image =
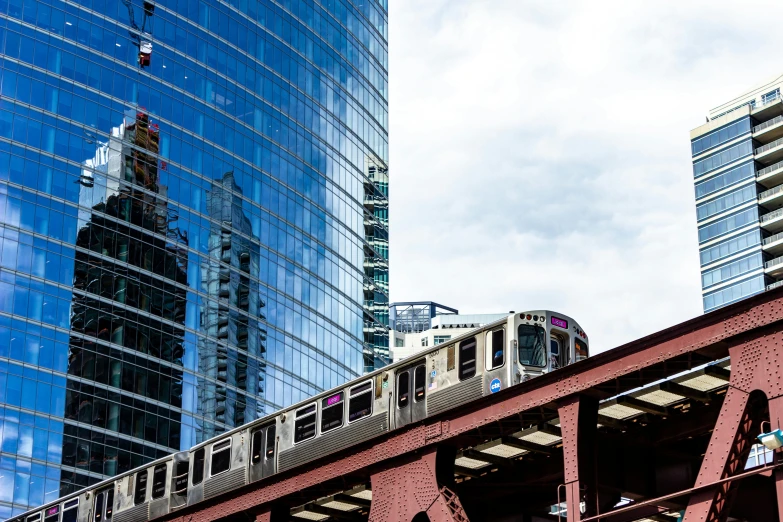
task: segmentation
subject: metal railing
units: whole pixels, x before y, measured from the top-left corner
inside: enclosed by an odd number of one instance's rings
[[[754,127],[752,131],[755,133],[765,129],[778,123],[783,122],[783,114],[772,119],[758,125]]]
[[[780,168],[783,168],[783,160],[772,165],[766,167],[757,171],[756,176],[756,177],[760,177]]]
[[[771,290],[777,288],[781,286],[783,286],[783,280],[779,281],[778,281],[767,286],[767,290]]]
[[[782,257],[778,257],[769,261],[768,260],[765,264],[765,268],[771,268],[775,266],[783,264],[783,255]]]
[[[775,242],[779,240],[783,239],[783,232],[780,232],[775,234],[764,239],[762,243],[765,246]]]
[[[781,145],[783,145],[783,138],[779,138],[779,139],[755,149],[754,152],[756,154],[760,154]]]
[[[783,185],[780,185],[770,189],[762,192],[758,194],[758,200],[760,201],[769,197],[777,194],[783,192]]]
[[[758,104],[757,104],[755,108],[757,108],[765,106],[778,101],[781,99],[780,92],[776,92],[771,96],[767,98],[761,97]]]
[[[763,223],[767,222],[780,217],[783,216],[783,209],[779,209],[764,215],[762,216],[761,217],[760,222]]]

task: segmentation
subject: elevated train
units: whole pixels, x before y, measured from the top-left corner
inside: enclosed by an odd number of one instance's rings
[[[284,472],[387,432],[427,418],[588,357],[588,338],[576,321],[562,314],[540,310],[521,313],[510,313],[507,317],[318,395],[300,403],[222,434],[193,447],[147,464],[12,518],[11,522],[147,522],[242,486]]]

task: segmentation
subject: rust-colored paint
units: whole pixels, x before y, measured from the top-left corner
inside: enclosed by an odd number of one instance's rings
[[[297,474],[296,470],[205,502],[167,518],[184,522],[207,522],[241,512],[259,513],[269,503],[359,471],[371,475],[374,492],[370,520],[408,520],[424,508],[431,520],[468,520],[458,500],[448,488],[438,484],[434,477],[434,457],[438,445],[479,427],[546,405],[559,404],[564,424],[564,466],[571,485],[571,503],[578,497],[581,474],[578,413],[573,413],[573,398],[595,387],[671,359],[705,349],[732,350],[732,387],[710,444],[711,451],[705,458],[698,480],[710,483],[724,477],[732,454],[737,454],[737,435],[747,423],[744,414],[750,392],[759,389],[768,393],[782,394],[780,349],[783,338],[780,333],[768,331],[783,320],[783,289],[769,291],[598,355],[558,371],[509,388],[497,394],[471,403],[469,407],[454,409],[424,423],[382,435],[352,451],[325,458]],[[712,489],[707,496],[698,490],[691,500],[685,521],[707,520],[695,512],[714,512],[717,501],[719,514],[727,512],[728,500],[719,498]],[[404,480],[415,468],[417,476],[415,492]],[[380,504],[398,502],[381,513]],[[783,482],[778,481],[778,498],[780,502]],[[382,476],[389,480],[386,485],[378,481]],[[418,453],[422,455],[411,462],[411,455]],[[261,515],[258,522],[269,522]]]

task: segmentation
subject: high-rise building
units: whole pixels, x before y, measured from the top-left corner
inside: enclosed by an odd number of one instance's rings
[[[706,123],[691,131],[691,140],[704,311],[709,311],[783,284],[783,104],[781,100],[782,75],[710,111]]]
[[[193,444],[354,377],[388,360],[388,149],[386,0],[333,0],[121,1],[0,0],[0,519]]]

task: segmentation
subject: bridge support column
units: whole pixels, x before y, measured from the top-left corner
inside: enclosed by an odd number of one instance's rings
[[[783,335],[778,332],[763,339],[750,341],[730,348],[731,370],[730,384],[719,417],[703,460],[695,487],[706,486],[717,481],[727,479],[743,470],[751,447],[760,431],[763,408],[762,392],[768,399],[771,429],[783,428],[783,354],[780,349],[783,339]],[[734,482],[727,481],[713,487],[709,487],[692,495],[683,522],[724,522],[729,515]],[[774,475],[778,503],[779,521],[783,522],[783,471],[776,469]],[[778,463],[781,455],[776,452],[775,458]]]
[[[417,514],[425,512],[431,522],[470,522],[456,494],[438,481],[438,451],[445,451],[453,464],[453,453],[443,450],[432,449],[418,455],[415,459],[404,464],[381,471],[371,476],[372,500],[368,522],[411,522]]]
[[[558,407],[563,444],[565,487],[565,496],[568,522],[576,522],[582,518],[597,515],[597,481],[595,436],[596,432],[598,404],[597,400],[584,396],[575,396],[564,400]],[[584,501],[584,512],[581,506]]]

